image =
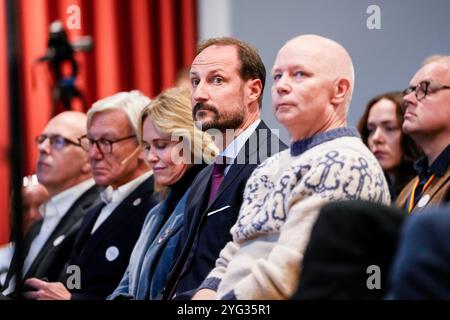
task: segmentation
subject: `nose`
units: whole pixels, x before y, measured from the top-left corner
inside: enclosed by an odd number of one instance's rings
[[[38,152],[41,153],[46,153],[46,154],[50,153],[50,139],[46,138],[43,142],[37,144]]]
[[[417,104],[417,98],[415,92],[416,91],[413,91],[403,96],[403,100],[404,108],[406,109],[409,105],[413,105]]]
[[[147,161],[152,165],[156,164],[159,160],[159,157],[157,156],[153,150],[155,148],[151,148],[148,152],[146,152],[145,156]]]
[[[277,93],[280,94],[285,94],[290,92],[291,88],[287,80],[287,76],[286,76],[283,74],[282,74],[279,79],[274,82],[274,87]]]
[[[384,136],[383,129],[381,127],[377,127],[374,132],[372,136],[373,141],[375,144],[379,144],[384,142]]]
[[[192,99],[196,102],[204,102],[208,100],[209,98],[208,92],[206,86],[206,85],[203,81],[199,81],[199,83],[195,85],[192,89]]]
[[[89,148],[88,153],[88,155],[89,159],[98,160],[102,159],[104,156],[102,152],[99,149],[96,143],[95,143]]]

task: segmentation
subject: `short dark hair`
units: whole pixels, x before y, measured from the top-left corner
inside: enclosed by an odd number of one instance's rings
[[[261,80],[262,86],[261,94],[258,100],[260,109],[262,106],[262,100],[266,77],[266,69],[257,49],[248,43],[238,39],[230,37],[219,37],[217,38],[212,38],[202,41],[198,46],[197,51],[197,55],[207,48],[214,45],[219,46],[235,46],[237,49],[239,58],[241,65],[239,72],[241,77],[244,81],[251,79],[257,79]]]

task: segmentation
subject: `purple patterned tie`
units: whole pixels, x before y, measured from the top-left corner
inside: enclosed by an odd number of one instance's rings
[[[210,193],[208,202],[208,206],[210,205],[215,198],[215,197],[220,186],[224,178],[224,171],[227,165],[225,158],[223,158],[223,162],[221,158],[217,159],[213,166],[212,176],[211,183]]]

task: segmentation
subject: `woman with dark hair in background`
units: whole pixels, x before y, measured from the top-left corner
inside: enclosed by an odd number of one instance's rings
[[[378,160],[388,180],[392,201],[393,202],[402,189],[410,180],[416,176],[413,166],[414,161],[422,154],[411,138],[402,133],[403,114],[404,116],[402,92],[392,92],[379,95],[370,100],[367,105],[364,113],[358,124],[358,129],[364,142],[369,148]]]

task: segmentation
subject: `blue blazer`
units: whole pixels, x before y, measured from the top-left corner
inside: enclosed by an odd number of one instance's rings
[[[212,164],[201,170],[191,185],[186,207],[182,235],[180,241],[181,245],[177,260],[168,277],[163,299],[170,299],[175,292],[178,297],[189,298],[213,268],[221,250],[227,242],[232,240],[230,230],[236,221],[242,202],[242,198],[247,180],[257,166],[269,157],[278,152],[284,150],[287,146],[261,121],[238,154],[237,158],[230,166],[229,170],[220,186],[214,199],[208,204],[213,166]]]
[[[189,191],[188,189],[178,203],[172,213],[167,212],[168,201],[169,197],[150,211],[147,216],[140,236],[132,252],[128,267],[119,284],[115,290],[108,298],[109,300],[118,299],[127,299],[148,300],[159,299],[166,282],[167,276],[173,265],[175,260],[175,251],[180,238],[183,221],[184,210]]]
[[[158,203],[153,187],[153,175],[144,181],[132,192],[127,196],[92,235],[91,231],[103,205],[92,208],[86,215],[79,231],[73,247],[69,264],[79,266],[81,273],[81,288],[70,289],[73,300],[88,299],[105,299],[116,287],[127,267],[130,256],[137,240],[148,212]],[[62,283],[66,283],[72,273],[62,274]]]

